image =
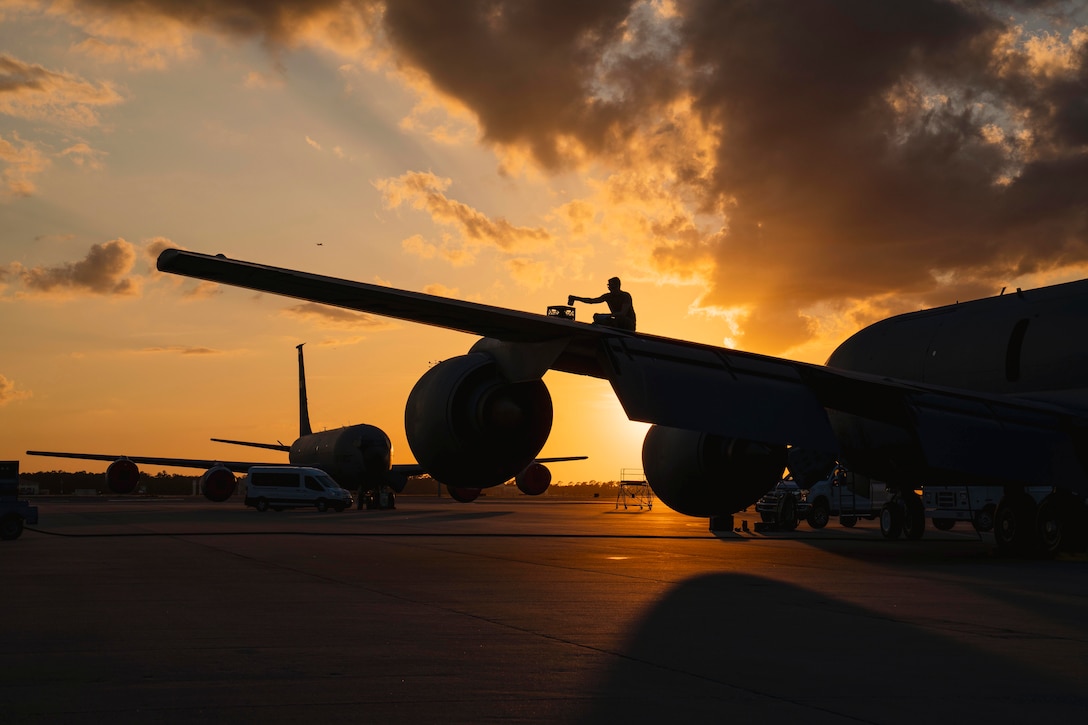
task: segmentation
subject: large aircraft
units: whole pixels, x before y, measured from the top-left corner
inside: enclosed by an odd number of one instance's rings
[[[429,368],[413,388],[405,409],[406,434],[415,458],[436,478],[452,485],[494,486],[523,469],[542,447],[550,432],[552,402],[541,377],[548,369],[608,379],[629,419],[652,423],[643,443],[643,466],[648,483],[662,502],[685,515],[715,517],[743,510],[779,479],[789,456],[793,477],[803,482],[823,473],[835,459],[855,472],[890,483],[900,494],[881,514],[881,528],[890,539],[923,528],[925,515],[915,489],[924,484],[1002,485],[1006,491],[995,513],[995,538],[1001,550],[1020,553],[1088,548],[1088,353],[1088,279],[894,316],[861,330],[838,347],[823,366],[573,321],[560,315],[535,314],[170,248],[159,255],[160,271],[481,335],[466,353]],[[1053,486],[1053,492],[1037,505],[1025,486]]]
[[[250,442],[218,438],[210,439],[216,442],[287,452],[290,465],[319,468],[329,474],[344,488],[357,490],[357,508],[395,508],[395,494],[403,491],[409,477],[428,473],[420,464],[391,464],[392,448],[389,437],[378,426],[358,424],[313,433],[309,418],[303,348],[301,343],[298,349],[299,389],[299,436],[291,445]],[[36,451],[27,451],[28,455],[107,461],[112,461],[106,472],[107,483],[113,493],[128,494],[135,490],[139,481],[139,464],[207,469],[200,479],[200,489],[205,497],[216,502],[226,501],[234,494],[237,483],[235,473],[243,473],[253,466],[283,465],[282,462],[261,462]],[[584,460],[586,455],[533,459],[513,477],[520,491],[530,495],[541,495],[551,484],[551,472],[544,464],[559,461]],[[456,501],[469,502],[478,497],[481,488],[471,485],[446,487]]]

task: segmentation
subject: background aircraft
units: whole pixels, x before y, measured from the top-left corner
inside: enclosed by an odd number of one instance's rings
[[[213,438],[212,441],[287,452],[290,465],[316,467],[329,474],[344,488],[357,490],[358,508],[395,508],[395,494],[404,490],[408,477],[428,473],[420,464],[391,464],[391,441],[381,428],[366,424],[351,425],[331,430],[313,432],[309,420],[303,350],[301,343],[297,346],[299,370],[299,436],[291,445],[262,443]],[[200,477],[200,489],[205,497],[216,502],[225,501],[233,495],[237,484],[235,473],[245,473],[251,466],[283,465],[282,462],[259,462],[34,451],[26,451],[28,455],[107,461],[112,461],[105,474],[110,489],[117,494],[133,493],[139,482],[138,464],[145,464],[209,469]],[[519,490],[530,495],[541,495],[550,486],[551,474],[545,463],[586,459],[585,455],[534,459],[514,476]],[[462,502],[473,501],[480,493],[478,486],[448,486],[451,497]]]
[[[1088,490],[1088,343],[1082,333],[1088,322],[1088,280],[925,310],[883,320],[853,335],[821,366],[473,303],[168,248],[158,257],[159,270],[481,335],[466,355],[444,360],[424,374],[410,393],[405,412],[407,438],[418,461],[437,478],[453,485],[497,486],[529,464],[550,433],[551,399],[540,377],[549,369],[608,379],[630,419],[653,423],[643,443],[643,465],[648,482],[662,501],[685,514],[713,517],[742,510],[778,480],[790,454],[794,479],[809,481],[837,459],[856,472],[889,482],[900,494],[882,514],[882,525],[894,531],[924,522],[917,486],[944,483],[1003,485],[1006,491],[994,518],[997,544],[1009,551],[1084,549],[1088,535],[1084,500]],[[1028,485],[1052,485],[1055,491],[1037,506],[1024,489]]]

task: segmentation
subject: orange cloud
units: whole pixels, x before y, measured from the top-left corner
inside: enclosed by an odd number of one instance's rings
[[[19,276],[24,287],[33,293],[46,295],[65,296],[83,293],[116,296],[131,296],[139,294],[140,288],[139,280],[129,276],[136,259],[136,253],[132,245],[123,239],[119,238],[102,244],[93,245],[84,260],[51,267],[19,268]]]
[[[492,248],[505,252],[515,252],[541,248],[553,240],[552,235],[543,228],[519,227],[502,218],[492,218],[468,205],[450,198],[444,192],[452,184],[449,178],[441,178],[429,172],[409,172],[399,177],[378,180],[373,184],[381,191],[385,207],[394,209],[404,205],[426,212],[435,224],[454,229],[457,237],[444,239],[441,247],[428,243],[416,234],[404,242],[405,249],[426,258],[441,256],[454,263],[464,263],[471,260],[474,252],[482,248]]]
[[[386,329],[391,329],[397,325],[387,319],[353,311],[314,303],[301,303],[281,310],[281,314],[315,324],[320,327],[325,327],[349,329],[363,329],[375,331]]]
[[[26,399],[32,397],[33,392],[25,390],[17,390],[15,382],[0,374],[0,408],[15,401]]]
[[[24,62],[0,53],[0,114],[42,122],[60,123],[73,126],[95,126],[99,123],[98,108],[118,104],[124,99],[109,83],[95,84],[68,73],[52,71],[38,65]]]
[[[50,162],[38,149],[35,143],[22,140],[17,134],[13,134],[13,140],[9,141],[0,136],[0,178],[3,182],[0,192],[0,199],[7,197],[22,197],[31,196],[36,190],[32,177],[46,169]]]

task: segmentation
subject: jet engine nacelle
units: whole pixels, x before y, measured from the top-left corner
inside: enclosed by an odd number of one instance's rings
[[[109,489],[116,494],[130,494],[134,492],[139,484],[140,474],[138,467],[135,463],[127,458],[121,458],[110,464],[106,471],[105,476]]]
[[[515,481],[518,489],[523,493],[530,495],[540,495],[544,493],[550,485],[552,479],[552,475],[549,469],[544,465],[540,463],[534,462],[523,471],[516,476]]]
[[[643,446],[643,468],[646,479],[658,498],[671,508],[687,515],[706,517],[732,514],[754,503],[781,478],[786,462],[785,446],[773,446],[696,431],[654,425],[647,432]]]
[[[209,500],[217,503],[226,501],[234,494],[236,487],[236,479],[234,473],[224,465],[215,465],[202,475],[200,481],[200,489],[203,495]]]
[[[415,385],[408,398],[405,410],[405,430],[409,445],[418,462],[432,477],[453,488],[485,488],[502,484],[526,469],[546,442],[553,420],[552,402],[545,384],[539,379],[522,382],[510,382],[503,377],[492,357],[483,353],[470,353],[443,361],[429,369]]]

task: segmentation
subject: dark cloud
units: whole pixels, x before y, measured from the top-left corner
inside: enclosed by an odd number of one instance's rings
[[[290,45],[298,19],[345,10],[376,24],[398,64],[423,73],[438,90],[464,104],[477,118],[486,142],[525,149],[546,170],[568,169],[591,158],[605,167],[636,172],[632,152],[682,137],[670,120],[677,104],[686,104],[714,137],[703,158],[674,152],[675,192],[694,199],[700,212],[718,217],[721,231],[700,234],[663,232],[652,258],[664,270],[678,270],[698,260],[709,283],[700,303],[725,308],[750,307],[743,346],[773,352],[803,341],[812,331],[799,309],[891,297],[891,312],[999,289],[1018,275],[1088,263],[1088,13],[1082,3],[927,0],[759,0],[677,0],[676,5],[625,0],[482,0],[455,2],[396,0],[376,13],[377,3],[142,0],[93,0],[92,5],[135,14],[157,12],[221,32],[260,38],[270,46]]]

